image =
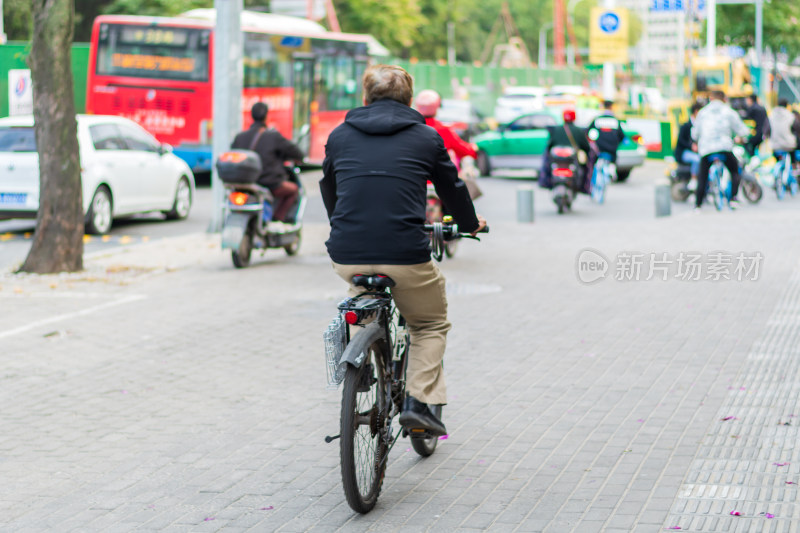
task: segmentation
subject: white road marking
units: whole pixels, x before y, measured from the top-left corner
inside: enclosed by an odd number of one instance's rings
[[[97,305],[78,311],[63,314],[32,322],[27,325],[4,331],[0,331],[0,338],[8,337],[34,329],[42,326],[75,318],[87,315],[112,307],[129,303],[140,300],[145,299],[146,295],[132,295],[116,300]]]

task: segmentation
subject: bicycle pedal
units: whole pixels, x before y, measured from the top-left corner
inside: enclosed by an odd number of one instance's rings
[[[421,428],[408,428],[407,431],[411,439],[428,439],[434,437],[428,430]]]

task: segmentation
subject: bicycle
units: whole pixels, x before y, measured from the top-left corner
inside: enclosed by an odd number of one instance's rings
[[[354,511],[365,514],[374,508],[383,483],[389,453],[400,436],[410,436],[413,450],[423,458],[434,454],[439,438],[421,429],[392,428],[392,420],[401,413],[404,398],[410,339],[405,320],[395,305],[391,291],[395,283],[390,277],[381,274],[353,276],[352,285],[365,289],[360,295],[344,299],[337,307],[338,313],[324,333],[327,376],[329,388],[343,384],[339,435],[325,437],[327,443],[340,438],[340,455],[342,482],[347,502]],[[451,223],[436,222],[423,226],[432,236],[432,241],[441,252],[446,241],[464,238],[480,239],[469,234],[459,233],[457,226]],[[442,406],[435,406],[432,411],[441,420]],[[350,333],[353,326],[364,328],[354,334]]]
[[[594,166],[591,182],[591,197],[599,204],[604,204],[605,191],[606,187],[612,180],[612,156],[606,152],[600,152]]]
[[[773,167],[772,173],[774,178],[774,185],[778,200],[784,199],[787,189],[793,197],[798,193],[798,183],[796,178],[792,169],[791,159],[789,153],[784,151],[775,151],[774,155],[776,159],[776,163]]]
[[[711,197],[717,210],[721,211],[726,202],[730,208],[730,204],[732,189],[732,185],[730,177],[725,171],[726,169],[724,165],[725,156],[721,154],[713,154],[710,159],[711,163],[709,170],[707,196]]]

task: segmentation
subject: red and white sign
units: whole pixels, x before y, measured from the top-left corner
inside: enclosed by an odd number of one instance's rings
[[[31,73],[29,69],[12,69],[8,71],[9,103],[9,116],[33,114],[32,82]]]

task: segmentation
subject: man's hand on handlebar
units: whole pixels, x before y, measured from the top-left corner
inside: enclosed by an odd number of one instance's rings
[[[477,229],[470,234],[474,237],[486,227],[487,225],[485,218],[481,215],[477,213],[477,218],[479,222],[479,225]]]

